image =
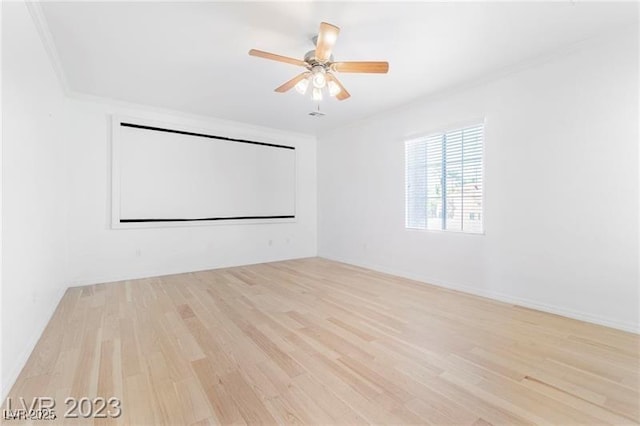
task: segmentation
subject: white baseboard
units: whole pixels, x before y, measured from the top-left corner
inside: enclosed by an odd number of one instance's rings
[[[0,393],[0,399],[3,403],[29,358],[39,340],[54,314],[67,288],[66,287],[58,290],[45,315],[42,315],[39,323],[36,328],[36,332],[31,335],[27,343],[21,352],[17,361],[11,369],[7,376],[3,377],[2,378]]]
[[[435,286],[458,291],[515,305],[558,315],[586,322],[600,325],[637,334],[640,334],[640,324],[608,318],[593,314],[574,310],[542,302],[505,294],[503,293],[432,279],[428,277],[373,264],[367,262],[350,259],[325,253],[318,256],[328,259],[353,265],[376,271],[409,279]]]
[[[205,271],[217,269],[244,266],[255,264],[268,263],[314,257],[318,255],[314,254],[307,254],[291,257],[273,258],[256,260],[249,263],[243,262],[238,263],[218,264],[197,267],[196,269],[174,268],[160,268],[146,269],[142,271],[137,271],[129,273],[121,274],[106,275],[73,279],[69,281],[69,287],[75,287],[114,282],[139,279],[159,277],[163,276],[181,274]]]

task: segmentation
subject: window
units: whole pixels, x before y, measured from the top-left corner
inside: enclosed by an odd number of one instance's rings
[[[446,230],[479,233],[483,233],[483,123],[447,132],[434,134],[405,142],[406,200],[406,228],[436,230]]]

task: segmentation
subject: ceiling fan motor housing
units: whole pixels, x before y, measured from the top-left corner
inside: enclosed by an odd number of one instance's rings
[[[325,62],[321,62],[316,59],[316,51],[315,49],[307,52],[304,57],[304,61],[309,64],[310,67],[319,66],[323,66],[327,71],[329,67],[330,62],[331,63],[335,61],[334,60],[333,53],[329,58],[329,60]]]

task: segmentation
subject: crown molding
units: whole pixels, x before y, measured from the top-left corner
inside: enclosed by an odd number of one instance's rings
[[[214,122],[218,125],[227,126],[236,126],[241,122],[226,119],[149,105],[136,103],[77,91],[71,88],[66,77],[56,46],[41,5],[40,1],[24,1],[30,14],[51,64],[57,77],[65,97],[72,100],[104,105],[111,109],[117,109],[134,110],[166,115],[199,122]],[[304,133],[257,125],[242,123],[244,127],[254,131],[267,131],[284,136],[315,139],[316,135],[312,133]]]
[[[29,12],[34,23],[42,43],[49,58],[54,71],[65,94],[69,95],[72,93],[63,69],[53,38],[52,34],[48,25],[40,2],[36,1],[25,1],[25,4]]]

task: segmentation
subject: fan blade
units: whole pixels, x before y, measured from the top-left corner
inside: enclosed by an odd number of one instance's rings
[[[249,55],[277,61],[305,67],[307,66],[307,62],[293,58],[279,55],[255,49],[251,49],[249,52]]]
[[[325,62],[330,59],[333,47],[337,39],[340,29],[335,26],[325,22],[321,22],[316,44],[315,57],[318,62]]]
[[[336,77],[330,73],[327,73],[327,78],[331,81],[335,82],[340,88],[340,92],[336,95],[336,98],[341,101],[346,99],[350,97],[350,94]]]
[[[331,68],[336,71],[340,72],[351,73],[387,73],[389,69],[389,65],[388,62],[365,62],[358,61],[354,62],[336,62],[332,64]]]
[[[311,74],[308,72],[303,72],[290,80],[286,82],[282,85],[275,89],[276,92],[283,93],[289,90],[294,87],[297,83],[306,78]]]

